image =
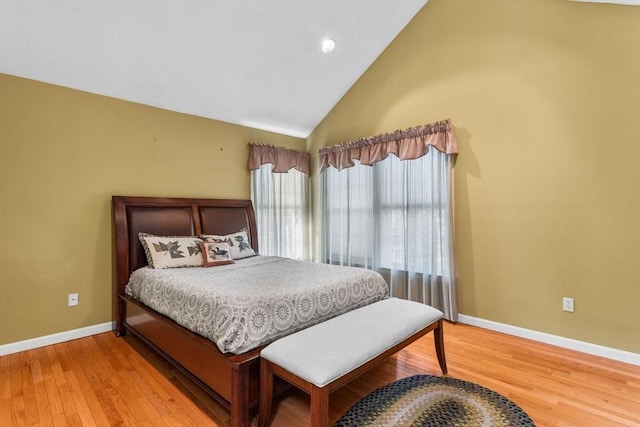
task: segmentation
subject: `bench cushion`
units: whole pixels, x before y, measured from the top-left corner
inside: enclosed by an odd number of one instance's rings
[[[362,365],[427,326],[442,318],[444,313],[434,308],[420,303],[394,298],[389,298],[344,314],[280,339],[265,347],[261,352],[262,357],[311,383],[319,387],[323,387]]]

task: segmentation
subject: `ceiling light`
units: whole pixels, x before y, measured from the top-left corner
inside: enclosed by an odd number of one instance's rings
[[[322,52],[327,53],[329,53],[333,51],[335,47],[336,42],[332,39],[324,39],[322,42],[322,47],[321,45]]]

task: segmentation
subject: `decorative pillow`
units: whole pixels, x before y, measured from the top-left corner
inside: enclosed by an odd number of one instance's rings
[[[206,242],[225,243],[229,244],[232,258],[235,260],[257,255],[255,251],[251,248],[249,239],[247,234],[247,230],[243,229],[235,233],[221,236],[222,235],[203,235],[199,236]]]
[[[203,255],[204,265],[208,267],[227,264],[233,264],[234,262],[231,256],[230,246],[226,243],[206,242],[202,242],[200,243]]]
[[[203,258],[201,245],[202,240],[193,236],[159,236],[143,233],[139,233],[139,239],[143,246],[149,266],[156,269],[199,266],[203,266]]]

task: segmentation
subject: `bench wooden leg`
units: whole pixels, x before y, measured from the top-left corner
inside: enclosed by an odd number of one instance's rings
[[[438,320],[438,326],[434,330],[434,339],[436,352],[439,364],[441,368],[443,374],[447,374],[447,369],[445,353],[444,345],[443,330],[443,319]]]
[[[259,408],[259,427],[266,427],[270,425],[271,412],[272,408],[273,390],[273,374],[268,365],[269,363],[265,359],[261,359],[260,366],[260,385]]]
[[[311,427],[329,427],[329,388],[327,387],[320,388],[312,384],[311,397]]]

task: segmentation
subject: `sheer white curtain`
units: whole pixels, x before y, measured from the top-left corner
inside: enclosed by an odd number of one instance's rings
[[[262,165],[257,169],[251,170],[251,197],[255,212],[258,232],[258,239],[261,254],[308,260],[310,255],[309,218],[309,190],[308,175],[295,169],[282,173],[273,173],[273,164],[268,163]]]
[[[453,204],[452,156],[432,148],[424,156],[411,160],[401,160],[393,154],[371,166],[362,165],[355,159],[355,166],[340,170],[333,167],[325,168],[322,173],[323,199],[323,220],[322,261],[335,264],[359,266],[379,271],[389,283],[392,296],[426,303],[442,310],[449,320],[457,321],[457,313],[453,243]]]

